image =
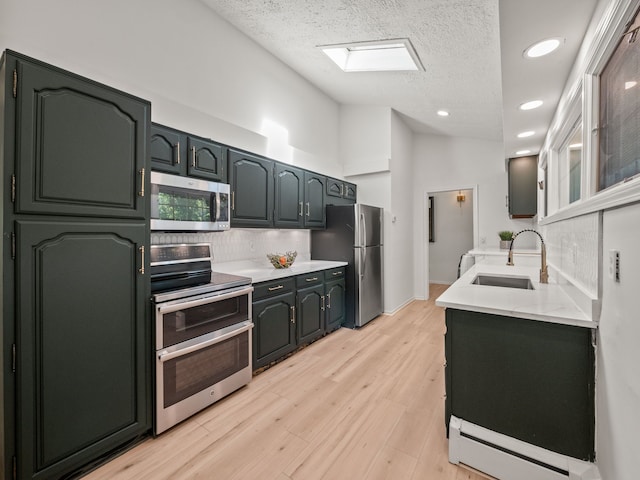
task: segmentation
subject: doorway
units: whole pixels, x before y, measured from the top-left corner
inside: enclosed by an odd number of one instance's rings
[[[429,283],[445,284],[450,285],[457,279],[460,256],[477,246],[477,186],[450,190],[433,191],[426,194],[425,224],[425,243],[426,248],[425,261],[425,283],[427,298],[429,297]]]

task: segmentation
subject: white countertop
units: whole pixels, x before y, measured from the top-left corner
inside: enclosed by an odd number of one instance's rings
[[[336,261],[310,260],[296,260],[290,268],[275,269],[265,258],[266,261],[250,260],[231,262],[215,263],[211,266],[213,271],[249,277],[252,279],[252,283],[256,283],[309,273],[317,271],[346,266],[348,262]]]
[[[597,328],[597,322],[579,308],[572,298],[551,277],[548,284],[539,284],[539,267],[495,265],[481,263],[474,266],[466,272],[436,300],[436,305],[449,308],[516,317],[534,320],[592,328]],[[478,285],[471,283],[478,274],[485,274],[509,276],[528,276],[534,286],[534,290]]]

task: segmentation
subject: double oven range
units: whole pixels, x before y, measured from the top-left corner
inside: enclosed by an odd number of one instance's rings
[[[155,400],[154,433],[160,433],[248,383],[252,376],[252,335],[251,306],[253,289],[250,278],[214,272],[211,267],[210,248],[208,244],[183,244],[179,245],[152,245],[150,254],[153,313],[155,318]]]

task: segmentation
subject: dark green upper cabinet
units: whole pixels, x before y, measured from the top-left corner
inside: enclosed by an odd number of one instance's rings
[[[226,162],[226,147],[210,140],[183,132],[158,124],[153,124],[151,130],[151,165],[154,170],[180,175],[185,175],[202,179],[226,183],[227,179]]]
[[[537,156],[516,157],[508,160],[508,171],[509,213],[512,218],[531,218],[537,214],[537,188],[538,160]]]
[[[225,149],[220,145],[208,140],[199,138],[192,136],[187,136],[187,155],[188,159],[187,166],[187,172],[188,176],[196,177],[221,182],[227,182],[226,167]]]
[[[16,258],[16,331],[17,343],[15,376],[19,394],[16,415],[17,478],[30,479],[60,478],[150,429],[150,330],[144,314],[148,291],[141,268],[144,261],[141,248],[148,241],[145,222],[116,223],[87,221],[43,221],[17,220],[16,227],[18,250]]]
[[[274,226],[278,228],[302,228],[304,224],[305,181],[307,172],[281,163],[276,163],[275,168],[275,201]]]
[[[274,193],[274,162],[270,160],[242,152],[230,149],[228,153],[229,173],[229,181],[231,185],[231,227],[273,227]]]
[[[357,199],[357,188],[355,184],[333,178],[327,177],[326,182],[326,193],[327,197],[326,202],[327,205],[342,205],[355,203]]]
[[[17,79],[16,92],[16,213],[30,213],[135,218],[145,219],[145,199],[148,174],[145,170],[150,112],[149,103],[71,74],[18,58],[15,62]]]
[[[152,124],[151,131],[150,149],[151,165],[151,169],[173,174],[180,175],[183,171],[181,136],[180,132],[164,126],[156,124]]]
[[[312,172],[304,171],[304,226],[308,228],[321,228],[325,226],[325,199],[324,195],[326,178]]]

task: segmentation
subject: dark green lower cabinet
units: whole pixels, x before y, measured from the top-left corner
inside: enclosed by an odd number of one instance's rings
[[[445,413],[447,429],[451,415],[500,433],[555,452],[588,461],[594,461],[594,437],[595,419],[594,386],[595,364],[591,329],[453,309],[446,309],[445,353],[446,357],[445,379],[446,391]]]
[[[17,397],[16,426],[17,478],[42,479],[60,478],[116,448],[149,431],[151,425],[149,344],[150,330],[145,316],[148,294],[147,277],[140,272],[144,260],[142,247],[147,243],[147,230],[144,223],[73,221],[20,220],[15,222],[17,239],[16,278],[16,379]]]
[[[325,329],[327,333],[341,327],[345,319],[345,303],[346,299],[345,292],[345,280],[343,279],[330,281],[325,284],[326,309],[325,322]]]
[[[297,306],[296,310],[297,334],[297,340],[298,344],[310,343],[320,337],[324,334],[324,318],[325,310],[324,283],[297,290]]]
[[[282,289],[282,293],[262,300],[254,301],[252,306],[254,327],[253,332],[253,369],[261,368],[293,351],[296,347],[295,320],[295,292],[290,288]],[[266,288],[276,288],[280,285],[274,285]]]

